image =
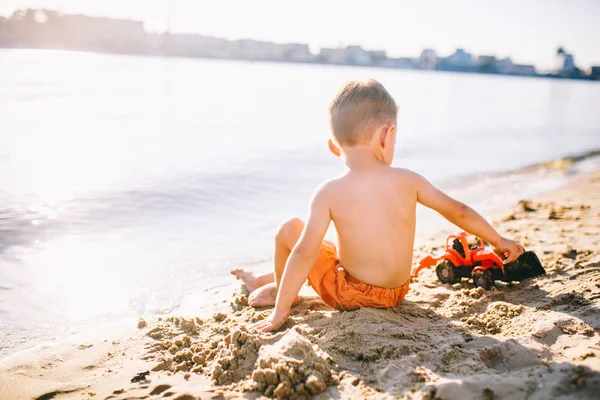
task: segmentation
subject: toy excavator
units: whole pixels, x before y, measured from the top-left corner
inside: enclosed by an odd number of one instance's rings
[[[436,258],[430,255],[421,260],[418,267],[413,270],[412,275],[416,277],[420,270],[436,265],[436,274],[440,282],[451,284],[459,282],[463,278],[472,277],[475,285],[490,291],[496,279],[508,282],[519,281],[545,274],[546,272],[535,253],[530,251],[524,253],[515,261],[504,265],[499,256],[494,253],[491,248],[485,246],[484,241],[478,237],[476,241],[468,242],[469,236],[465,231],[457,234],[452,234],[447,237],[445,253],[440,257]]]

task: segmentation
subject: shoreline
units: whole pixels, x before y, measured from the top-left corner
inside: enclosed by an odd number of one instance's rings
[[[351,312],[336,312],[323,307],[318,300],[305,298],[281,331],[273,335],[248,332],[244,325],[262,319],[268,311],[247,308],[242,291],[232,298],[230,312],[218,312],[208,318],[193,318],[191,304],[184,318],[169,316],[140,321],[139,329],[132,319],[100,330],[86,332],[61,343],[24,350],[0,360],[0,399],[40,398],[102,398],[161,397],[170,392],[175,399],[256,397],[261,395],[286,397],[322,393],[327,397],[410,398],[566,398],[594,398],[600,388],[600,249],[600,170],[575,179],[560,189],[533,197],[526,208],[522,203],[491,215],[499,231],[537,252],[548,274],[522,283],[502,284],[485,293],[466,280],[451,287],[437,282],[433,269],[425,270],[414,280],[406,300],[398,307],[386,310],[363,309]],[[413,265],[431,251],[439,251],[446,233],[439,229],[416,237]],[[138,372],[150,371],[146,381],[129,382]]]
[[[194,59],[224,61],[242,62],[251,63],[269,63],[299,65],[346,67],[355,68],[370,68],[401,71],[409,71],[429,73],[440,73],[466,75],[470,76],[475,75],[517,78],[545,79],[563,81],[598,82],[599,80],[587,76],[579,77],[571,77],[548,74],[538,74],[532,75],[524,74],[491,72],[451,70],[440,69],[406,68],[373,64],[374,65],[366,65],[339,63],[332,63],[313,61],[303,61],[264,59],[234,58],[202,56],[170,54],[150,53],[132,53],[114,52],[98,49],[94,50],[76,49],[59,49],[36,47],[16,47],[0,47],[0,50],[21,50],[30,51],[34,50],[83,53],[107,55],[141,57],[153,57],[167,59]]]

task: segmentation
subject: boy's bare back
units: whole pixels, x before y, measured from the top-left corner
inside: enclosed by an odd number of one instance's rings
[[[385,288],[393,288],[401,286],[407,282],[410,277],[416,218],[415,214],[417,199],[414,173],[407,170],[394,168],[381,164],[370,169],[362,171],[351,170],[341,177],[330,181],[322,188],[330,205],[331,219],[336,229],[338,255],[341,264],[351,275],[368,284]]]

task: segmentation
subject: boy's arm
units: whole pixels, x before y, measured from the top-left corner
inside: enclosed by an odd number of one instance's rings
[[[524,251],[522,246],[509,239],[500,236],[496,230],[479,214],[474,210],[465,204],[450,197],[435,187],[422,176],[416,174],[417,201],[425,206],[435,210],[448,220],[462,229],[485,240],[491,244],[497,254],[502,258],[505,264],[516,260]]]
[[[326,193],[322,187],[314,196],[311,202],[309,218],[297,243],[291,252],[285,267],[278,290],[275,307],[270,316],[254,327],[265,332],[276,330],[286,321],[291,307],[317,258],[321,244],[331,221],[331,215]]]

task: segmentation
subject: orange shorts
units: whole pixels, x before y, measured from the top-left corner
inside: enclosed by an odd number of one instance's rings
[[[396,306],[403,300],[408,290],[410,280],[400,287],[391,289],[378,287],[366,284],[353,277],[340,265],[335,247],[323,242],[320,249],[318,257],[308,277],[310,284],[325,303],[338,310],[351,310],[363,307],[378,308],[384,308]]]

